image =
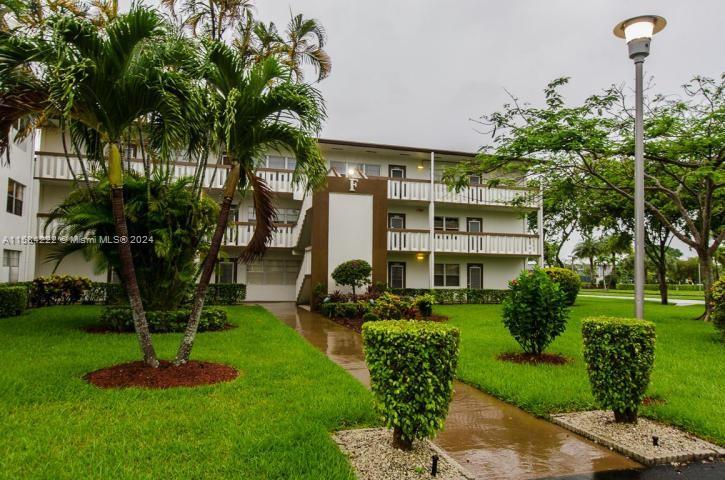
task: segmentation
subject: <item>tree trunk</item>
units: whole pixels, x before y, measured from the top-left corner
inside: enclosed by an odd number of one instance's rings
[[[135,328],[140,347],[142,351],[145,363],[150,366],[156,368],[159,364],[151,339],[138,285],[128,236],[128,231],[124,211],[123,188],[116,186],[111,188],[112,209],[116,232],[119,239],[118,245],[121,274],[129,299]]]
[[[188,362],[195,339],[201,314],[204,304],[205,298],[221,245],[228,224],[230,208],[240,177],[241,168],[238,164],[234,164],[227,177],[225,183],[223,197],[219,217],[215,231],[213,235],[209,251],[203,263],[201,273],[194,296],[192,309],[185,333],[177,353],[174,363],[180,365]]]
[[[617,423],[637,423],[638,413],[637,408],[633,409],[626,409],[622,411],[614,411],[615,421]]]
[[[698,253],[701,281],[704,289],[705,307],[705,311],[701,318],[705,321],[712,321],[712,308],[713,310],[711,290],[713,282],[712,266],[713,260],[708,250],[706,249]]]
[[[402,437],[402,431],[398,427],[394,427],[393,432],[393,446],[398,449],[408,451],[412,449],[412,441],[407,440]]]
[[[656,264],[657,270],[657,275],[659,286],[661,301],[661,305],[667,305],[668,301],[667,269],[667,261],[666,254],[667,248],[666,241],[660,241],[658,252],[658,256]]]
[[[598,286],[595,279],[594,274],[594,261],[593,257],[589,257],[590,269],[590,283],[592,286],[592,288],[597,288]]]

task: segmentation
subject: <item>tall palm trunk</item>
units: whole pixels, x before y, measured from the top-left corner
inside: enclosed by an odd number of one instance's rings
[[[174,364],[179,365],[188,362],[195,339],[201,314],[204,304],[205,298],[221,245],[228,223],[230,210],[233,197],[240,179],[241,166],[235,162],[225,182],[222,203],[216,228],[212,238],[211,245],[203,264],[201,273],[195,293],[191,313],[184,336],[178,350]]]
[[[110,147],[108,167],[108,175],[111,186],[111,202],[116,234],[119,238],[119,258],[121,269],[121,275],[129,298],[135,329],[144,360],[147,365],[156,368],[159,364],[151,339],[148,324],[142,302],[135,271],[131,249],[128,236],[128,230],[125,217],[123,191],[122,170],[122,161],[117,145],[113,142]]]

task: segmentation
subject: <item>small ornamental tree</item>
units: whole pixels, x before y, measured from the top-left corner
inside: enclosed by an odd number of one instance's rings
[[[556,267],[545,268],[544,270],[551,280],[558,284],[560,289],[565,293],[566,297],[567,305],[572,306],[575,302],[581,286],[581,280],[578,274],[571,270],[566,268]]]
[[[633,423],[637,421],[639,405],[642,401],[650,379],[650,374],[653,367],[655,351],[655,327],[653,323],[641,320],[604,317],[584,318],[582,329],[584,357],[586,362],[591,386],[594,397],[603,407],[613,410],[616,422]]]
[[[363,323],[362,332],[366,362],[370,372],[371,386],[379,409],[387,426],[393,429],[393,443],[396,448],[410,449],[414,440],[432,437],[444,424],[453,392],[453,382],[457,366],[459,346],[459,330],[450,325],[435,322],[403,320],[383,320]]]
[[[357,288],[370,284],[370,278],[372,271],[371,265],[366,260],[356,259],[339,264],[332,273],[332,277],[338,285],[347,286],[351,286],[355,297]]]
[[[526,353],[539,356],[551,342],[565,330],[568,317],[568,311],[566,294],[562,291],[557,283],[553,282],[543,270],[537,268],[531,271],[523,271],[518,278],[509,283],[510,295],[503,301],[503,318],[504,324],[514,338]]]

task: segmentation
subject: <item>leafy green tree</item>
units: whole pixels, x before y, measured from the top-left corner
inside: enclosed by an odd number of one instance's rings
[[[211,233],[218,214],[217,204],[208,197],[198,197],[191,188],[192,178],[172,179],[157,173],[148,178],[132,173],[125,178],[126,214],[130,236],[148,240],[134,244],[133,258],[144,308],[149,311],[176,309],[191,292],[198,273],[197,260],[201,252],[208,248],[207,239]],[[102,178],[92,186],[93,192],[82,189],[74,190],[51,214],[50,220],[58,220],[60,225],[57,235],[88,237],[98,240],[115,235],[115,226],[110,199],[110,186],[108,181]],[[121,267],[118,250],[113,244],[98,241],[85,243],[68,243],[58,244],[49,259],[56,261],[56,267],[70,254],[79,251],[96,263],[98,269],[119,271]]]
[[[372,272],[372,268],[368,262],[364,260],[357,259],[344,262],[338,265],[333,271],[331,275],[337,284],[352,287],[354,297],[356,294],[356,289],[370,284],[370,277]]]
[[[500,111],[483,117],[482,123],[490,126],[493,144],[484,148],[474,168],[478,171],[508,173],[522,180],[553,175],[568,176],[582,188],[603,188],[625,200],[633,201],[634,179],[633,106],[628,104],[624,87],[612,87],[597,95],[592,95],[578,105],[567,106],[560,90],[569,80],[561,78],[550,83],[545,90],[545,105],[541,107],[521,103],[515,98]],[[704,284],[708,290],[712,283],[713,256],[725,237],[725,107],[725,74],[718,80],[696,76],[683,87],[682,97],[657,95],[649,99],[645,110],[646,208],[677,238],[697,252]],[[670,207],[676,211],[681,221],[673,224],[669,213]],[[666,199],[666,211],[657,203],[652,201],[653,196]],[[466,173],[472,166],[460,166],[459,173]],[[704,318],[708,319],[711,308],[708,300]]]
[[[275,228],[274,224],[276,217],[271,190],[256,173],[260,160],[269,148],[286,149],[296,157],[296,167],[292,177],[295,183],[306,182],[306,188],[316,188],[325,181],[326,167],[315,138],[325,114],[322,99],[318,91],[308,85],[294,82],[288,69],[274,57],[265,58],[258,63],[248,64],[244,55],[220,42],[210,42],[206,51],[202,70],[207,87],[206,96],[207,108],[211,113],[214,138],[222,145],[231,166],[223,189],[219,220],[211,240],[209,251],[202,264],[201,273],[194,297],[191,317],[174,362],[181,364],[187,362],[192,349],[204,300],[228,222],[231,203],[236,191],[252,195],[256,218],[255,231],[241,257],[242,261],[248,261],[264,253]]]

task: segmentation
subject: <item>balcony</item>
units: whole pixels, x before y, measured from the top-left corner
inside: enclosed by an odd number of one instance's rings
[[[223,242],[223,246],[244,246],[248,245],[254,233],[255,227],[255,223],[243,222],[236,222],[228,225]],[[266,245],[271,248],[293,248],[293,225],[289,224],[279,224],[274,232],[271,242]]]
[[[450,232],[435,232],[433,241],[436,253],[452,253],[498,255],[529,256],[539,256],[539,243],[538,236],[526,234],[485,233]],[[430,234],[428,230],[413,230],[392,229],[388,231],[388,250],[406,252],[430,252]]]
[[[36,152],[34,170],[34,177],[40,179],[73,181],[75,176],[80,176],[82,171],[79,159],[74,156],[70,156],[70,169],[65,156],[61,153],[41,152]],[[256,172],[270,187],[276,193],[301,193],[301,189],[292,187],[292,170],[287,170],[261,168]],[[226,165],[208,165],[204,173],[204,186],[219,189],[223,188],[230,167]],[[172,164],[172,178],[193,177],[196,169],[196,163],[178,161]],[[143,174],[143,162],[139,159],[131,159],[128,163],[133,171]]]
[[[435,202],[471,205],[498,206],[511,206],[513,201],[531,192],[529,188],[519,187],[502,187],[470,186],[462,188],[459,192],[449,190],[448,184],[434,183]],[[405,200],[429,202],[431,197],[430,193],[431,185],[429,181],[412,179],[398,180],[388,179],[388,198],[395,200]],[[538,208],[538,203],[529,199],[523,207],[527,208]]]

